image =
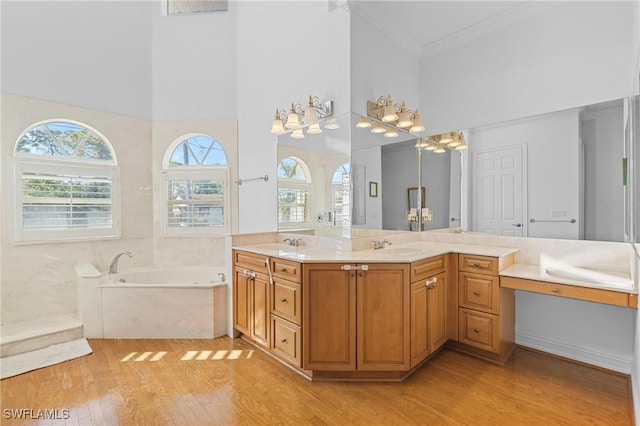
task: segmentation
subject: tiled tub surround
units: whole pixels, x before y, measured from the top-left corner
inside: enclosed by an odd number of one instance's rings
[[[226,334],[227,279],[228,275],[224,268],[187,267],[175,268],[148,267],[124,270],[117,274],[103,276],[92,265],[77,265],[79,294],[84,336],[91,338],[215,338]]]

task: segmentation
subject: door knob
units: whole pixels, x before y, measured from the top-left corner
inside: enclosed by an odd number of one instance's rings
[[[516,227],[520,227],[523,225],[520,223],[516,223],[518,224],[511,224]]]

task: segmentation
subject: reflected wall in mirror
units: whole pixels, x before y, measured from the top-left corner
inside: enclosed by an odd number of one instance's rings
[[[625,222],[632,219],[625,216],[625,187],[623,183],[623,159],[625,151],[626,102],[625,98],[468,130],[469,154],[466,159],[469,172],[463,179],[463,186],[468,185],[469,198],[463,201],[462,214],[467,216],[465,229],[501,235],[610,241],[625,241]]]

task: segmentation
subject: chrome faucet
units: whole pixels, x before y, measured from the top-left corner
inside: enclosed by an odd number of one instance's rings
[[[289,238],[287,238],[282,241],[287,243],[291,246],[299,246],[301,239],[302,238],[297,238],[293,239]]]
[[[127,255],[130,259],[134,256],[132,252],[127,251],[123,251],[123,252],[118,253],[113,259],[110,265],[109,270],[109,274],[116,274],[118,273],[117,269],[119,258],[123,255]]]
[[[392,243],[385,239],[386,240],[378,241],[373,241],[373,248],[376,249],[382,249],[386,246],[384,245],[391,245]]]

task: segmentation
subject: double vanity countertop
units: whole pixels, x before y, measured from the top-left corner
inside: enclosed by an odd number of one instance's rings
[[[355,263],[409,263],[448,253],[453,253],[500,258],[518,252],[518,248],[501,247],[484,245],[417,241],[408,243],[392,244],[380,249],[348,250],[338,250],[307,245],[293,246],[283,243],[270,243],[235,246],[234,249],[306,263],[332,263],[336,262]],[[529,265],[516,263],[499,272],[501,276],[607,290],[637,294],[630,273],[599,271],[567,265]]]

